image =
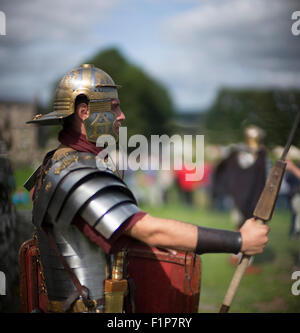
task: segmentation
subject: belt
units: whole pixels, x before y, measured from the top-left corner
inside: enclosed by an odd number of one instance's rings
[[[62,313],[66,312],[75,313],[91,312],[98,313],[104,313],[103,309],[100,309],[100,305],[103,305],[103,299],[95,300],[88,300],[89,304],[89,306],[88,306],[84,303],[83,299],[77,299],[71,306],[69,310],[65,311],[63,309],[63,301],[49,300],[48,301],[48,311],[51,312]]]

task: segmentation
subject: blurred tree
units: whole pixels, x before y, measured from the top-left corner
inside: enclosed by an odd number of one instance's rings
[[[215,101],[206,114],[206,131],[209,141],[218,144],[226,144],[235,143],[243,140],[243,132],[246,126],[253,124],[258,126],[265,130],[266,134],[265,142],[266,146],[271,147],[278,145],[285,145],[297,112],[300,108],[300,91],[292,90],[246,90],[221,89]],[[294,144],[300,146],[300,130],[298,130],[295,137]]]
[[[143,70],[127,61],[116,48],[110,48],[99,53],[85,62],[91,63],[109,73],[116,83],[122,86],[119,90],[119,96],[121,103],[121,107],[126,117],[124,125],[128,127],[128,136],[136,134],[141,134],[148,137],[152,134],[169,134],[171,130],[170,121],[174,114],[173,105],[170,97],[165,87],[147,74]]]

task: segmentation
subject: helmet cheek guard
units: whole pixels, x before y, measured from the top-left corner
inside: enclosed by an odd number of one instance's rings
[[[88,141],[95,142],[99,136],[104,135],[110,134],[111,135],[116,136],[114,129],[115,125],[116,117],[115,113],[111,109],[111,99],[101,101],[97,100],[89,100],[89,116],[84,122],[87,137]]]

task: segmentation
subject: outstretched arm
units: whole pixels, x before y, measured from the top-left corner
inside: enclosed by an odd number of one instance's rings
[[[151,246],[158,247],[162,247],[184,251],[192,251],[200,254],[209,252],[224,253],[228,252],[232,253],[236,253],[240,251],[248,255],[253,255],[262,252],[268,240],[267,235],[270,227],[263,225],[257,225],[252,218],[247,220],[242,227],[239,232],[230,231],[217,229],[205,228],[171,219],[158,218],[147,214],[125,233],[128,235],[141,241]]]
[[[179,250],[182,251],[194,251],[197,243],[197,226],[190,224],[181,222],[176,220],[161,218],[154,217],[148,214],[140,220],[130,229],[127,232],[127,234],[151,246],[156,247],[161,247]]]

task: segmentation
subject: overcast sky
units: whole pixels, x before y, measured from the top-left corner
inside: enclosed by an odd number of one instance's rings
[[[53,82],[59,78],[66,72],[89,58],[95,53],[108,47],[118,47],[124,55],[167,86],[176,106],[180,110],[207,108],[213,100],[218,89],[223,86],[238,87],[300,87],[300,36],[293,36],[291,30],[292,22],[291,15],[296,10],[300,10],[300,0],[85,0],[0,0],[0,10],[6,14],[6,36],[0,36],[0,74],[1,78],[0,99],[21,99],[29,100],[37,96],[45,102],[52,91]]]

